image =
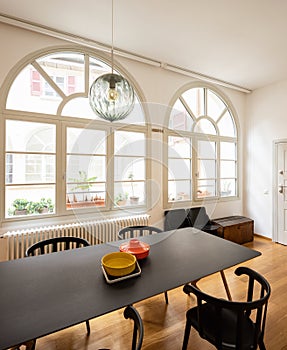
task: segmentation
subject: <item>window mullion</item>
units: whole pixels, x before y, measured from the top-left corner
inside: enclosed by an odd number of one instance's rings
[[[112,127],[110,127],[107,136],[107,152],[106,167],[107,171],[106,174],[106,201],[107,209],[112,210],[114,206],[114,175],[115,171],[114,170],[115,162],[114,151],[115,145],[115,141],[114,139],[115,133]]]

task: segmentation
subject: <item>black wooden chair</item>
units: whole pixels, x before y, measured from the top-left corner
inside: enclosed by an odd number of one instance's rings
[[[162,230],[156,227],[152,226],[144,226],[138,225],[140,226],[131,226],[125,227],[119,230],[118,234],[118,238],[120,239],[124,239],[140,237],[146,235],[162,232]]]
[[[140,350],[142,346],[143,339],[144,333],[143,323],[141,318],[137,310],[132,306],[127,306],[124,311],[124,317],[127,319],[132,319],[134,322],[133,334],[132,343],[132,350]]]
[[[124,311],[124,316],[126,319],[130,319],[134,321],[133,334],[132,341],[132,345],[131,349],[134,350],[140,350],[142,346],[143,341],[144,333],[143,323],[141,317],[136,309],[132,306],[127,306]],[[106,348],[100,348],[102,349],[97,349],[100,350],[111,350]]]
[[[88,241],[82,238],[76,237],[66,236],[59,237],[43,240],[42,240],[28,247],[25,253],[25,257],[45,254],[50,253],[77,248],[85,247],[91,245]],[[90,334],[90,326],[89,321],[86,321],[87,334]],[[36,340],[33,341],[36,343]]]
[[[144,236],[145,235],[149,235],[162,232],[162,230],[156,227],[152,226],[144,226],[138,225],[140,226],[130,226],[122,228],[118,233],[118,237],[120,240],[125,239],[140,237]],[[167,305],[168,303],[168,295],[166,290],[165,295],[165,299]]]
[[[188,310],[186,314],[186,324],[182,349],[187,349],[191,326],[198,330],[199,336],[212,344],[218,349],[225,350],[233,349],[240,350],[257,349],[258,345],[261,350],[265,350],[264,340],[263,342],[267,311],[267,306],[271,291],[270,286],[266,279],[255,271],[245,267],[240,267],[236,269],[235,274],[239,276],[243,275],[247,275],[248,279],[248,284],[246,301],[240,302],[230,301],[213,297],[203,292],[193,285],[184,285],[184,292],[188,294],[193,293],[197,299],[197,306]]]
[[[27,248],[25,255],[26,257],[31,256],[38,255],[66,250],[83,247],[88,246],[91,244],[86,240],[82,238],[69,236],[64,236],[62,237],[57,237],[44,240],[42,240],[34,244]]]

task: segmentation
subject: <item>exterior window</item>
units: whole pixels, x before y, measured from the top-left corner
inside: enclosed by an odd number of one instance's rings
[[[192,141],[190,138],[186,138],[177,136],[168,136],[168,170],[169,168],[168,177],[168,187],[169,201],[176,201],[191,200],[192,196],[192,180],[190,176],[192,169]]]
[[[79,52],[62,51],[35,58],[15,76],[9,90],[3,110],[10,113],[4,114],[6,139],[5,150],[5,218],[12,220],[20,216],[22,220],[41,215],[66,215],[76,210],[87,211],[107,211],[144,206],[146,202],[146,142],[147,128],[142,107],[137,95],[135,97],[135,108],[126,119],[113,124],[104,122],[96,116],[90,107],[88,99],[89,87],[97,77],[112,70],[109,65],[87,53]]]
[[[168,167],[167,184],[168,190],[167,203],[182,201],[197,201],[217,198],[237,196],[237,134],[236,127],[230,106],[217,93],[206,87],[195,87],[187,90],[180,95],[174,104],[171,112],[167,134],[168,149],[167,153]]]
[[[107,151],[106,142],[107,141],[106,132],[101,130],[75,128],[67,127],[67,149],[66,166],[67,186],[66,203],[67,209],[82,208],[97,206],[105,206],[106,188],[106,149]]]
[[[22,215],[37,215],[46,212],[54,213],[55,209],[55,190],[56,186],[55,182],[56,176],[56,130],[55,126],[50,124],[11,120],[6,120],[6,175],[5,190],[6,216],[10,217]]]
[[[59,96],[56,91],[52,88],[46,80],[44,83],[44,90],[43,92],[44,96],[49,97],[57,97]],[[63,77],[58,76],[54,77],[51,77],[51,78],[62,91],[64,91],[65,85],[65,78]]]
[[[114,193],[114,204],[117,206],[122,206],[144,204],[145,200],[146,186],[145,188],[146,170],[145,159],[146,153],[145,134],[140,132],[118,131],[115,133],[115,137],[114,144],[115,142],[114,163],[115,174]]]
[[[216,194],[217,174],[216,170],[217,166],[216,153],[216,143],[211,141],[198,140],[197,145],[197,169],[196,180],[197,178],[196,185],[196,198],[214,197]]]

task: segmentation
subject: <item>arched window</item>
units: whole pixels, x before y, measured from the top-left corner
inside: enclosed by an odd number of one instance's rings
[[[94,57],[92,53],[65,49],[60,51],[53,50],[45,54],[37,55],[18,69],[9,87],[4,108],[6,142],[5,147],[6,170],[5,179],[5,218],[10,219],[23,215],[22,219],[37,215],[56,215],[67,214],[73,210],[89,211],[102,210],[114,210],[145,206],[146,202],[147,181],[146,150],[147,129],[144,111],[136,92],[134,110],[126,119],[115,123],[104,122],[91,110],[88,99],[89,89],[93,81],[100,75],[111,72],[111,67],[102,59]],[[48,210],[42,210],[48,201]]]
[[[235,198],[238,192],[237,169],[237,131],[231,105],[217,92],[208,87],[194,87],[186,90],[178,96],[172,107],[169,119],[169,124],[166,135],[167,149],[167,193],[166,203],[198,201],[220,198]]]

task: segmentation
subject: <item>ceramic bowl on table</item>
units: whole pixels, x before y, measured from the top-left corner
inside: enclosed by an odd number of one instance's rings
[[[133,255],[127,252],[113,252],[107,254],[103,256],[101,261],[104,268],[107,273],[111,276],[117,276],[115,277],[125,276],[131,273],[135,270],[136,266],[136,257]]]
[[[150,245],[137,239],[131,239],[130,241],[122,243],[120,246],[120,251],[123,252],[127,252],[132,254],[139,260],[146,258],[149,254],[150,249]]]

